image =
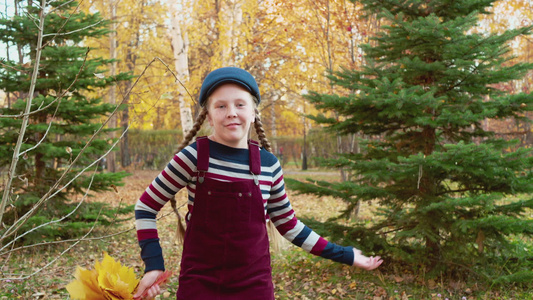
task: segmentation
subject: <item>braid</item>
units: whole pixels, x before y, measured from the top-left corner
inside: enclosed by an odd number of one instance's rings
[[[206,117],[208,112],[206,107],[203,107],[199,115],[197,116],[196,121],[192,128],[187,134],[184,138],[182,142],[178,147],[178,149],[175,154],[179,152],[189,144],[192,139],[197,133],[200,129]],[[185,228],[181,217],[179,214],[175,196],[170,199],[171,206],[178,219],[177,238],[178,243],[183,243],[185,232]]]
[[[204,122],[208,112],[206,107],[204,106],[201,111],[199,115],[198,115],[195,123],[192,128],[187,134],[184,138],[181,144],[179,145],[177,150],[175,154],[179,152],[189,144],[193,137],[195,137],[197,133],[200,129],[203,123]]]
[[[266,136],[264,128],[259,115],[259,111],[256,106],[255,111],[255,119],[254,126],[256,130],[257,135],[260,140],[262,147],[267,151],[271,152],[271,145]],[[281,249],[283,240],[281,235],[274,225],[273,221],[269,219],[267,227],[269,234],[271,244],[275,252],[279,254]],[[256,102],[257,104],[257,99],[254,99]]]
[[[259,112],[257,108],[255,108],[255,119],[254,126],[256,130],[257,135],[260,140],[262,147],[266,150],[270,152],[271,152],[271,145],[267,138],[266,137],[265,131],[259,115]]]
[[[178,211],[177,202],[176,200],[175,195],[170,199],[171,206],[178,219],[177,229],[176,234],[178,244],[182,244],[184,240],[185,232],[186,231],[181,217]]]

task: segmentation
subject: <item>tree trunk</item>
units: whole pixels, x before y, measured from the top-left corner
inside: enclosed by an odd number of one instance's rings
[[[11,108],[10,92],[9,94],[9,92],[6,93],[1,90],[0,91],[0,105],[3,106],[7,103],[7,108]],[[6,55],[7,61],[10,61],[10,48],[9,43],[6,43]]]
[[[45,162],[43,159],[44,155],[40,151],[36,151],[34,159],[35,159],[35,176],[34,181],[35,189],[36,187],[40,193],[40,189],[42,189],[44,180],[44,175],[45,177],[44,171],[46,167]],[[42,139],[44,135],[43,133],[39,133],[37,136],[36,140],[38,141]]]
[[[358,154],[360,153],[359,134],[353,134],[351,135],[351,139],[350,152],[353,153]],[[352,211],[350,215],[351,220],[352,219],[357,219],[359,213],[361,208],[361,200],[357,198],[357,202],[355,207]],[[361,179],[361,175],[359,173],[356,178]]]
[[[272,103],[270,108],[271,110],[271,114],[270,112],[271,118],[271,131],[270,135],[273,139],[272,142],[272,149],[273,153],[281,154],[278,148],[277,141],[276,136],[277,138],[276,115],[275,106],[276,102],[278,99],[278,92],[276,92],[272,94]],[[277,158],[281,160],[281,156]]]
[[[302,170],[306,170],[308,169],[307,160],[307,151],[306,132],[307,131],[306,124],[306,102],[304,97],[303,99],[303,114],[302,118],[303,122],[303,141],[302,160]]]
[[[175,67],[178,79],[186,86],[189,81],[188,56],[188,44],[189,44],[187,31],[183,29],[184,20],[178,18],[178,16],[183,16],[183,7],[187,6],[186,2],[181,4],[184,6],[180,9],[176,4],[178,3],[170,4],[171,14],[171,25],[169,32],[171,39],[171,43],[173,50]],[[180,82],[176,81],[178,94],[177,99],[180,111],[180,117],[183,134],[185,136],[187,132],[191,130],[193,126],[193,120],[191,108],[189,101],[185,100],[188,93],[184,86]]]
[[[241,0],[230,0],[226,2],[227,4],[222,11],[222,18],[226,23],[224,27],[226,39],[226,43],[223,43],[222,52],[221,54],[222,58],[222,64],[225,66],[229,66],[236,65],[241,59],[241,55],[239,55],[239,47],[238,42],[241,31],[240,28],[242,24],[243,20],[243,16],[242,5]]]
[[[128,133],[127,131],[129,123],[129,95],[124,101],[126,105],[122,113],[121,123],[123,132],[123,137],[121,141],[121,145],[120,149],[121,153],[121,163],[122,167],[126,167],[130,166],[131,162],[129,147],[128,140]],[[132,85],[131,81],[127,81],[125,86],[126,88],[126,92],[130,90]]]
[[[46,165],[46,161],[42,158],[44,158],[44,154],[37,150],[34,157],[35,161],[35,173],[34,184],[36,189],[38,193],[42,192],[45,185],[45,179],[46,175],[45,173]],[[30,118],[30,125],[32,120],[37,124],[44,124],[52,121],[47,119],[47,113],[40,113],[36,114],[34,118]],[[39,132],[35,134],[35,142],[37,143],[42,140],[45,136],[45,132]],[[33,96],[35,97],[41,93],[35,92]],[[45,94],[42,95],[46,96]]]
[[[421,145],[424,155],[427,156],[431,155],[435,149],[436,139],[436,133],[435,129],[429,126],[425,126],[422,131],[421,141],[422,140],[424,145]],[[422,199],[432,199],[435,193],[436,185],[433,179],[423,173],[421,166],[419,176],[420,176],[419,181],[421,183],[419,187]],[[436,263],[440,253],[439,241],[433,241],[430,236],[426,235],[425,242],[426,250],[428,254],[430,259],[434,259],[432,262]],[[439,235],[439,229],[431,226],[431,233],[434,237]],[[427,207],[428,203],[420,203],[419,207]],[[428,112],[430,110],[428,107]]]
[[[112,28],[109,36],[110,38],[110,59],[116,60],[117,56],[116,49],[116,4],[111,2],[110,8],[111,12],[111,16]],[[116,153],[112,151],[106,156],[107,162],[107,170],[110,172],[116,172],[116,165],[115,161],[116,157]],[[116,105],[116,86],[114,83],[110,88],[108,95],[109,99],[109,103],[112,105]],[[117,114],[111,116],[110,120],[108,124],[109,128],[117,128]],[[116,71],[117,65],[115,61],[110,65],[110,76],[116,76]],[[116,132],[112,130],[109,134],[109,138],[113,140],[116,138]]]

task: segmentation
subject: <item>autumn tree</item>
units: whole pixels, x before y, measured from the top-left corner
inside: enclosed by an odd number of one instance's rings
[[[141,149],[147,153],[139,153],[139,148],[134,146],[140,141],[132,141],[130,135],[130,129],[164,129],[168,128],[181,129],[180,123],[181,119],[178,101],[175,91],[179,85],[173,75],[177,75],[182,80],[181,75],[173,69],[173,58],[167,19],[170,3],[164,3],[160,1],[132,1],[96,0],[89,2],[82,2],[82,9],[86,12],[97,11],[107,19],[112,20],[111,29],[113,29],[109,35],[98,39],[93,39],[85,43],[98,49],[90,54],[95,57],[109,57],[113,53],[117,59],[115,67],[117,72],[128,72],[137,77],[119,83],[104,90],[99,90],[97,95],[106,98],[110,104],[117,99],[123,98],[124,109],[117,115],[117,121],[122,129],[122,137],[120,147],[120,167],[127,168],[133,159],[136,164],[146,162],[139,159],[149,152],[151,153],[148,146]],[[111,66],[104,75],[110,76],[114,73]],[[169,153],[161,153],[161,157],[168,157]],[[176,137],[176,145],[180,137]],[[137,81],[136,87],[132,85]],[[151,62],[157,58],[157,62]]]
[[[41,224],[50,224],[25,236],[25,240],[53,240],[59,237],[78,235],[81,230],[91,227],[96,220],[109,224],[116,217],[117,209],[105,208],[109,205],[97,201],[89,204],[75,201],[72,195],[90,190],[95,191],[107,190],[113,185],[120,185],[125,173],[106,173],[96,172],[97,163],[115,141],[96,135],[101,127],[100,119],[109,116],[117,107],[103,103],[101,98],[89,96],[91,92],[130,78],[129,74],[121,73],[111,77],[102,75],[111,61],[99,57],[87,58],[91,49],[81,45],[84,38],[96,38],[109,34],[108,23],[98,14],[86,14],[80,11],[77,3],[72,1],[16,2],[24,13],[13,17],[3,16],[0,20],[0,41],[6,44],[17,45],[22,51],[23,61],[4,60],[0,73],[0,88],[19,97],[10,107],[1,109],[0,128],[0,167],[9,167],[9,184],[3,187],[2,210],[0,214],[3,226],[0,230],[1,240],[26,231]],[[93,165],[91,175],[84,174],[83,168]],[[110,128],[102,132],[116,129]]]
[[[487,15],[480,18],[480,25],[477,30],[482,30],[491,32],[500,33],[509,28],[514,28],[533,24],[533,2],[524,0],[497,1],[491,9],[492,14]],[[513,118],[490,120],[485,121],[484,126],[507,139],[520,139],[520,146],[533,147],[533,130],[530,122],[526,121],[516,120]],[[533,62],[533,40],[527,36],[522,36],[516,38],[513,42],[512,50],[515,57],[513,61],[507,62],[512,63],[514,61]],[[510,82],[501,83],[497,85],[498,89],[504,89],[511,93],[515,93],[519,91],[529,93],[533,91],[532,87],[533,83],[533,71],[530,70],[528,74],[519,80],[515,80]],[[528,119],[533,119],[533,112],[527,112],[523,115]]]
[[[507,151],[516,141],[506,141],[482,126],[483,120],[507,118],[524,120],[524,112],[533,110],[533,95],[524,93],[510,94],[495,87],[499,83],[520,79],[533,65],[526,63],[509,64],[511,59],[509,43],[518,36],[530,35],[532,27],[525,27],[494,34],[473,31],[480,13],[486,13],[494,1],[409,1],[405,0],[373,1],[361,0],[368,15],[379,11],[384,25],[371,44],[364,45],[365,64],[361,70],[347,68],[330,76],[332,84],[349,93],[311,93],[308,98],[320,110],[337,112],[339,119],[317,114],[312,118],[336,134],[363,134],[361,153],[342,154],[340,158],[326,161],[329,167],[344,167],[353,171],[351,181],[338,183],[318,182],[304,184],[291,181],[301,192],[338,197],[346,201],[347,208],[340,217],[347,217],[359,201],[377,204],[377,215],[371,224],[359,223],[351,227],[327,223],[328,233],[348,239],[367,251],[373,251],[387,257],[388,261],[400,261],[417,268],[431,269],[432,274],[472,271],[491,280],[529,282],[532,276],[531,244],[526,244],[520,237],[532,238],[533,220],[526,218],[526,212],[533,207],[532,197],[533,157],[530,150],[525,148]]]

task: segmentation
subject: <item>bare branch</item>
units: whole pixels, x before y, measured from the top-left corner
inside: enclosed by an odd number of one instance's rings
[[[99,236],[87,238],[86,236],[80,238],[55,241],[42,242],[35,244],[22,246],[15,248],[2,252],[0,252],[0,256],[6,255],[14,252],[33,248],[43,246],[54,245],[73,242],[80,241],[88,241],[101,240],[109,238],[123,234],[132,231],[136,229],[135,225],[134,225],[127,229],[121,230],[117,232]],[[174,212],[169,212],[156,219],[159,220],[158,221],[165,218],[170,215],[174,215]],[[176,208],[178,209],[187,205],[187,201],[186,201]]]
[[[54,184],[44,196],[24,215],[20,218],[12,225],[8,228],[4,234],[0,239],[1,241],[17,232],[19,228],[25,224],[31,216],[35,214],[38,208],[39,208],[46,202],[52,198],[60,192],[66,188],[74,181],[82,175],[86,170],[95,165],[102,159],[110,153],[122,138],[129,128],[129,125],[121,136],[112,146],[106,153],[78,173],[68,182],[59,189],[52,193],[59,185],[62,180],[66,175],[70,171],[81,155],[91,143],[94,138],[102,129],[105,125],[109,119],[95,132],[91,138],[85,145],[75,159],[71,162],[62,175]]]
[[[70,0],[68,1],[63,3],[51,10],[47,13],[47,15],[51,14],[57,10],[75,1],[76,0]],[[75,10],[76,11],[79,7],[80,5],[83,1],[84,0],[81,0]],[[51,0],[50,4],[52,2]]]
[[[119,104],[115,108],[111,114],[99,128],[90,138],[78,154],[74,160],[70,163],[61,176],[41,199],[27,212],[13,224],[9,227],[0,239],[1,241],[16,233],[19,228],[24,225],[33,214],[48,200],[67,187],[84,172],[93,165],[97,163],[114,148],[127,131],[126,129],[118,140],[113,145],[108,152],[81,171],[70,181],[54,193],[53,192],[59,185],[92,142],[96,136],[100,133],[107,124],[112,116],[116,114],[120,106],[124,103],[131,93],[132,90],[137,84],[151,64],[158,60],[166,65],[160,58],[154,58],[143,70],[134,83],[124,96]],[[14,174],[8,178],[9,182],[9,187],[13,178]],[[5,208],[5,203],[7,203],[7,199],[5,196],[2,202]],[[7,189],[3,192],[6,194]]]
[[[22,246],[9,250],[2,252],[0,252],[0,256],[4,255],[18,251],[29,249],[42,246],[54,245],[67,243],[81,241],[86,241],[101,240],[112,237],[132,231],[136,229],[135,226],[131,226],[129,229],[125,229],[111,234],[95,237],[88,238],[85,236],[75,239],[71,239],[55,241],[43,242],[35,244]],[[168,213],[161,217],[166,217],[172,213]]]
[[[22,122],[20,131],[17,142],[15,146],[13,154],[13,158],[9,169],[7,182],[4,191],[2,199],[0,205],[0,224],[2,224],[2,220],[5,210],[6,205],[10,197],[10,193],[12,181],[15,176],[16,168],[18,162],[20,149],[21,148],[29,118],[29,116],[24,116]],[[36,85],[37,77],[39,70],[42,49],[41,47],[43,39],[43,33],[42,29],[39,29],[38,34],[36,54],[35,63],[30,85],[30,89],[28,99],[26,104],[25,111],[27,114],[30,110]],[[45,14],[41,13],[40,20],[40,24],[44,26],[44,15]],[[46,0],[41,0],[43,6],[46,4]]]
[[[42,28],[37,22],[40,20],[38,19],[32,15],[26,12],[25,11],[25,15],[31,20],[32,20],[32,21],[36,27],[37,29],[38,27],[39,32],[42,32]],[[43,19],[44,21],[44,16]]]
[[[54,119],[58,111],[60,102],[59,102],[58,106],[57,106],[51,119],[52,119],[48,125],[48,127],[40,141],[39,140],[37,144],[32,147],[20,153],[19,156],[22,156],[27,153],[35,149],[44,141],[48,134],[52,126],[53,122],[52,120]]]
[[[2,267],[2,271],[4,269],[6,269],[6,265],[7,265],[13,252],[16,251],[15,244],[13,244],[12,247],[13,248],[9,251],[3,253],[9,254],[8,255],[4,260],[3,258],[4,263]],[[0,254],[1,255],[3,256],[3,254]]]
[[[136,86],[147,70],[156,60],[159,61],[169,68],[161,59],[156,57],[149,63],[147,65],[127,92],[111,114],[99,128],[90,138],[73,161],[68,166],[61,176],[41,199],[25,214],[9,227],[0,239],[1,241],[14,234],[26,223],[31,216],[35,214],[38,209],[47,201],[56,195],[61,191],[66,188],[89,168],[95,165],[104,157],[109,154],[123,137],[128,130],[129,126],[124,130],[122,134],[107,152],[88,166],[82,170],[68,182],[58,189],[59,185],[72,168],[95,138],[103,129],[107,124],[112,116],[117,112],[119,108],[126,100],[135,86]],[[8,178],[12,181],[13,177]]]
[[[45,2],[43,2],[41,6],[39,3],[33,3],[31,4],[42,10],[44,14],[44,8],[46,7],[47,3]]]
[[[68,22],[69,22],[73,15],[73,13],[71,13],[67,19],[63,23],[59,29],[55,34],[49,34],[55,36],[49,40],[43,47],[45,47],[53,41],[55,37],[59,35],[59,34],[63,29]],[[70,2],[67,2],[57,8],[50,11],[47,15],[51,13],[60,7],[69,3],[73,1],[68,1]],[[74,10],[74,12],[76,12],[80,6],[83,1],[80,1],[77,6]],[[45,34],[44,37],[49,36]]]
[[[0,252],[1,251],[13,244],[18,240],[26,235],[43,227],[58,223],[64,220],[69,217],[78,210],[78,209],[84,202],[91,188],[97,169],[97,167],[96,167],[92,174],[90,182],[88,187],[84,195],[76,207],[70,212],[61,218],[56,220],[54,220],[44,223],[29,230],[18,236],[4,246],[4,247],[0,248]]]
[[[13,70],[17,72],[24,72],[24,70],[15,68],[16,67],[10,66],[0,61],[0,65],[6,68],[12,69]]]
[[[53,264],[66,253],[76,246],[79,243],[93,231],[96,226],[96,225],[101,213],[103,206],[100,210],[98,215],[90,230],[81,238],[71,245],[66,249],[60,253],[60,254],[45,265],[31,273],[27,275],[22,275],[18,277],[6,278],[2,278],[2,280],[22,280],[27,279],[39,273],[48,267]]]
[[[71,32],[59,33],[47,34],[43,35],[43,37],[54,36],[63,36],[72,34],[77,32],[82,31],[95,26],[103,22],[103,20],[101,20],[95,23],[76,30],[70,31]]]
[[[194,98],[186,87],[177,76],[163,60],[158,57],[154,58],[158,60],[167,68],[167,69],[174,77],[186,91],[190,97],[192,99],[193,103],[197,103],[196,102]],[[153,60],[152,61],[153,63]]]

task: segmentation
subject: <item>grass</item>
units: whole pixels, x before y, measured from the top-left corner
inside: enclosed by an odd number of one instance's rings
[[[512,287],[508,288],[488,287],[469,280],[442,277],[437,279],[427,279],[422,271],[415,273],[399,266],[385,265],[378,270],[367,272],[316,257],[285,242],[280,253],[272,253],[273,280],[275,287],[276,299],[314,300],[347,299],[397,300],[418,299],[533,299],[533,289]],[[81,242],[58,259],[55,263],[28,279],[22,280],[0,280],[0,299],[69,299],[65,286],[72,280],[76,266],[93,269],[95,261],[102,260],[104,250],[123,264],[133,268],[140,277],[143,272],[143,264],[140,258],[135,231],[131,230],[122,234],[107,238]],[[0,257],[0,278],[15,277],[37,271],[55,258],[72,244],[58,244],[18,251],[9,256]],[[178,283],[179,266],[181,249],[175,242],[174,236],[176,221],[168,204],[162,212],[163,217],[158,223],[161,240],[165,254],[166,265],[174,274],[159,299],[174,299]],[[336,214],[345,207],[341,201],[325,197],[319,198],[303,195],[297,195],[289,191],[291,202],[298,216],[312,217],[322,221]],[[126,186],[119,188],[119,193],[109,192],[98,195],[98,199],[117,204],[121,200],[127,204],[133,204],[156,175],[158,171],[136,171],[127,181]],[[322,180],[338,180],[338,172],[310,171],[303,172],[294,169],[285,176],[297,179],[314,178]],[[133,219],[116,228],[100,228],[93,232],[93,237],[133,228]],[[177,198],[179,203],[185,203],[186,193],[181,191]],[[368,207],[363,207],[360,214],[371,216]]]

